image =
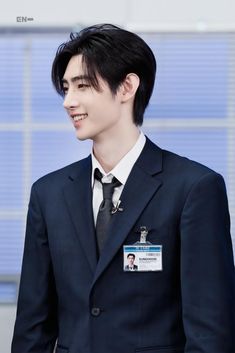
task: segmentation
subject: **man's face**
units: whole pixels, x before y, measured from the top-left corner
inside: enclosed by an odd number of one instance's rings
[[[131,256],[128,256],[128,263],[130,267],[133,267],[134,261],[135,260],[133,255],[129,255]]]
[[[100,91],[98,91],[91,87],[86,77],[81,55],[75,55],[70,59],[63,77],[63,84],[65,95],[64,102],[63,104],[76,130],[76,134],[79,140],[91,139],[96,142],[101,142],[102,140],[112,138],[120,127],[121,103],[118,94],[114,96],[111,92],[107,83],[98,76]]]

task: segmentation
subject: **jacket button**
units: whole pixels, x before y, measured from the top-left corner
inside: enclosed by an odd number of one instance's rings
[[[101,311],[100,308],[94,307],[91,309],[91,312],[92,316],[96,316],[96,317],[100,315]]]

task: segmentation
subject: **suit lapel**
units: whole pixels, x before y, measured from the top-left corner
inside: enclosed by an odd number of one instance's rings
[[[71,174],[69,177],[70,181],[69,182],[64,189],[64,194],[70,215],[78,236],[82,247],[87,257],[91,269],[94,273],[97,263],[97,254],[96,245],[94,224],[92,206],[91,174],[92,167],[91,166],[91,158],[89,157],[82,161],[80,165],[79,171],[76,172],[76,175]]]
[[[121,198],[121,203],[120,207],[123,207],[123,212],[116,212],[112,217],[111,223],[110,225],[106,243],[97,266],[93,283],[95,282],[110,262],[122,245],[126,237],[148,203],[159,188],[163,182],[153,175],[160,172],[162,168],[162,153],[160,149],[147,139],[146,144],[140,156],[134,166],[129,176],[122,193]]]

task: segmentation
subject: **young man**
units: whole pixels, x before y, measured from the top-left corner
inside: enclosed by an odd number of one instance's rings
[[[91,156],[41,178],[32,186],[27,222],[27,227],[16,323],[12,345],[12,353],[52,353],[55,345],[56,353],[226,353],[235,353],[235,304],[234,269],[227,199],[223,178],[209,168],[159,148],[143,135],[139,128],[153,89],[156,67],[153,53],[144,41],[134,34],[111,25],[92,26],[71,37],[71,41],[59,46],[52,68],[52,77],[55,88],[64,98],[64,106],[80,140],[90,139],[94,142]],[[138,258],[138,271],[124,271],[124,260],[129,252]]]
[[[125,271],[136,271],[138,270],[138,266],[135,263],[135,254],[130,253],[127,255],[127,259],[128,263],[125,267],[125,269],[124,267]]]

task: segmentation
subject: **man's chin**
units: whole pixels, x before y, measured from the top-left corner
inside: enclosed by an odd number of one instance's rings
[[[90,136],[83,134],[82,134],[78,132],[76,134],[76,138],[81,141],[83,141],[91,138],[90,137]]]

